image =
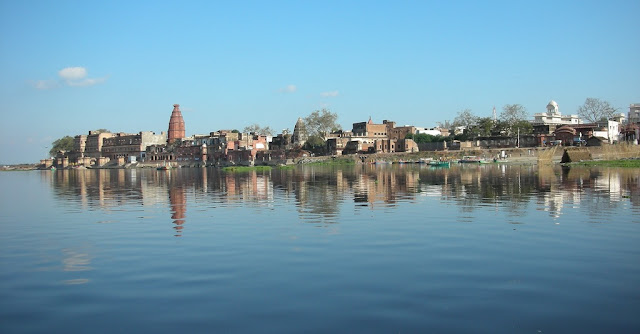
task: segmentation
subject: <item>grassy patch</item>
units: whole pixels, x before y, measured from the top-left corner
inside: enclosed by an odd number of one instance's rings
[[[223,167],[222,170],[226,172],[240,172],[259,171],[269,171],[273,168],[269,166],[230,166],[228,167]]]
[[[330,159],[322,161],[314,162],[308,164],[310,165],[355,165],[355,160],[347,158],[336,158],[334,159]]]
[[[573,163],[569,165],[586,166],[594,166],[617,167],[623,167],[636,168],[640,168],[640,159],[635,159],[631,160],[603,160],[585,161]]]

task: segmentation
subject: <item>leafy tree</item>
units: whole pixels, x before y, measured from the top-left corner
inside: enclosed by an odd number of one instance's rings
[[[66,152],[73,150],[74,142],[74,138],[70,136],[66,136],[61,138],[60,138],[52,142],[52,146],[49,152],[50,156],[54,156],[56,155],[58,151],[68,151]]]
[[[263,127],[256,123],[252,124],[253,125],[248,126],[243,129],[243,132],[248,133],[253,133],[270,136],[273,135],[273,131],[269,126]]]
[[[307,140],[303,146],[303,149],[312,152],[317,155],[321,155],[325,153],[326,149],[326,145],[324,139],[321,137],[317,135],[311,135],[313,136],[309,136]]]
[[[512,127],[514,131],[514,133],[518,133],[518,130],[520,135],[527,134],[532,134],[533,132],[533,126],[529,121],[523,120],[515,123]]]
[[[95,130],[92,132],[97,133],[109,133],[110,131],[106,129],[102,128]]]
[[[477,124],[475,128],[475,131],[478,136],[489,136],[493,135],[494,129],[496,122],[490,117],[482,117],[477,119]]]
[[[507,127],[507,134],[512,135],[514,134],[515,127],[514,126],[518,123],[522,121],[526,121],[527,117],[527,111],[525,107],[519,104],[508,104],[503,106],[503,110],[500,115],[500,120],[506,123]]]
[[[318,136],[324,140],[325,134],[334,131],[340,130],[341,126],[337,122],[338,115],[336,113],[332,113],[328,110],[323,108],[322,110],[316,110],[306,117],[304,119],[305,126],[307,130],[308,136]]]
[[[492,129],[492,135],[508,135],[510,130],[510,125],[506,122],[501,120],[497,120],[494,125]],[[527,123],[529,122],[525,121],[523,121]]]
[[[235,133],[239,133],[240,131],[236,129],[234,129],[230,132]]]
[[[610,105],[609,101],[604,101],[597,98],[587,98],[584,104],[578,108],[578,115],[589,122],[594,123],[602,119],[609,119],[613,116],[617,109]]]

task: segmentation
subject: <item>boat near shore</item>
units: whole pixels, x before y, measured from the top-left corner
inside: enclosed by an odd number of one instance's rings
[[[169,164],[163,163],[163,165],[159,166],[156,167],[157,170],[170,170],[174,168]]]
[[[434,167],[448,167],[450,166],[450,162],[449,161],[445,161],[433,160],[428,163],[428,165]]]
[[[475,156],[465,156],[457,162],[462,163],[479,163],[477,164],[484,163],[489,163],[488,161],[482,158]]]

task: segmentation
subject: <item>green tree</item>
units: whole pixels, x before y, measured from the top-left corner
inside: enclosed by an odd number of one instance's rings
[[[442,136],[435,136],[427,134],[414,134],[408,133],[405,137],[405,139],[412,139],[417,143],[426,143],[437,142],[441,142],[446,140],[446,138]]]
[[[339,130],[342,128],[337,122],[338,115],[336,113],[332,113],[328,110],[323,108],[322,110],[317,110],[311,113],[311,114],[304,118],[305,127],[309,136],[317,136],[324,140],[326,133]]]
[[[494,130],[496,123],[491,117],[482,117],[477,119],[477,124],[475,128],[475,131],[478,136],[490,136],[494,134]]]
[[[613,116],[617,109],[610,105],[609,101],[604,101],[597,98],[587,98],[584,104],[578,108],[578,115],[582,118],[591,123],[595,123],[603,119],[609,119]]]
[[[65,151],[67,152],[73,150],[74,142],[74,138],[70,136],[65,136],[54,141],[50,150],[49,151],[50,156],[54,156],[56,155],[58,151]]]
[[[303,146],[303,149],[312,152],[317,155],[323,155],[326,151],[326,146],[325,142],[323,138],[317,135],[311,135],[313,136],[309,136],[307,140]]]
[[[525,107],[519,104],[508,104],[503,106],[503,110],[500,115],[500,120],[507,124],[507,134],[511,135],[515,134],[515,125],[520,123],[522,121],[526,121],[527,117],[527,111]]]
[[[521,135],[532,134],[533,132],[533,126],[529,121],[523,120],[515,123],[512,127],[514,133],[518,133]]]
[[[110,131],[106,129],[102,128],[95,130],[92,132],[99,133],[109,133]]]

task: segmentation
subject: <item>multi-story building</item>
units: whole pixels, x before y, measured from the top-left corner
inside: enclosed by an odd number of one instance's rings
[[[628,116],[627,123],[640,123],[640,103],[636,104],[630,104]]]
[[[85,151],[86,145],[87,135],[76,135],[74,138],[73,149],[69,152],[66,153],[67,156],[72,163],[82,163]]]
[[[413,126],[396,127],[395,122],[384,120],[382,124],[374,124],[371,118],[366,122],[353,123],[353,127],[351,132],[342,132],[334,133],[329,135],[327,141],[327,149],[330,154],[340,155],[341,154],[350,154],[362,152],[373,153],[412,152],[417,152],[418,148],[414,141],[410,139],[404,139],[408,133],[414,134],[417,129]]]
[[[383,121],[383,124],[374,124],[371,118],[369,118],[369,121],[365,122],[353,123],[352,134],[355,137],[380,138],[388,138],[388,129],[395,127],[395,122],[390,122],[386,120]]]
[[[102,156],[107,157],[112,160],[119,158],[125,158],[134,157],[136,159],[145,160],[146,154],[147,146],[154,145],[158,145],[166,143],[167,139],[166,133],[162,132],[158,135],[151,131],[143,131],[136,134],[132,134],[118,133],[114,136],[109,138],[104,138],[102,149]]]
[[[89,131],[89,133],[86,137],[85,147],[84,152],[84,157],[94,158],[96,159],[102,157],[102,148],[104,139],[114,137],[115,133],[94,131]]]

